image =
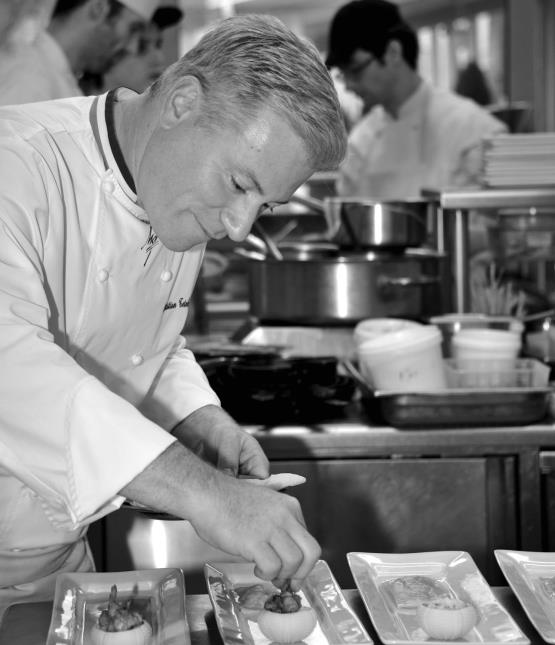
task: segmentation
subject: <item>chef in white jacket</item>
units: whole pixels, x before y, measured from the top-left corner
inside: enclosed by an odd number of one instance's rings
[[[86,541],[87,525],[119,507],[125,497],[190,520],[199,535],[218,548],[254,562],[259,574],[280,584],[289,578],[296,589],[319,556],[319,545],[307,531],[296,499],[237,477],[267,478],[269,464],[258,443],[226,414],[180,334],[207,240],[225,237],[242,241],[259,213],[285,201],[315,171],[335,168],[345,152],[345,132],[334,86],[315,49],[270,17],[244,16],[219,22],[202,40],[142,95],[123,88],[98,97],[81,97],[0,109],[0,464],[0,605],[52,597],[56,575],[62,571],[87,571],[94,568]]]
[[[395,4],[386,0],[354,0],[339,8],[330,26],[327,66],[341,70],[347,88],[362,99],[367,112],[350,132],[347,155],[341,166],[337,186],[338,195],[367,197],[377,200],[390,200],[419,198],[423,189],[439,191],[450,187],[474,185],[479,182],[482,162],[482,139],[506,131],[505,125],[474,102],[451,92],[435,88],[421,78],[417,71],[418,42],[416,33],[404,20]]]

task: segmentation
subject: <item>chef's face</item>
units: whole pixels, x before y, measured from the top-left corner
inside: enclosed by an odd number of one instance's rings
[[[360,49],[356,49],[353,54],[348,64],[340,70],[344,80],[346,88],[360,97],[362,100],[366,109],[370,109],[376,105],[380,105],[386,100],[390,85],[390,75],[386,63],[376,57],[370,52]]]
[[[156,129],[148,141],[138,168],[137,185],[139,198],[148,215],[154,231],[165,246],[173,251],[184,251],[198,244],[227,236],[236,242],[245,238],[257,216],[278,204],[287,202],[292,194],[314,171],[307,159],[306,149],[301,139],[286,121],[267,108],[243,126],[223,125],[199,126],[197,115],[178,120],[170,126],[167,122],[173,119],[173,115],[160,127]]]

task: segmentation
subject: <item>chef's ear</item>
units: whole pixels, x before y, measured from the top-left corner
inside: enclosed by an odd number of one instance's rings
[[[104,21],[107,17],[109,13],[109,0],[89,0],[86,6],[88,11],[88,15],[91,20],[96,23],[100,23]]]
[[[384,62],[388,63],[392,65],[397,65],[404,60],[403,55],[403,48],[401,43],[397,40],[391,40],[387,45],[383,57]]]
[[[203,94],[202,86],[196,77],[192,76],[185,76],[167,95],[164,101],[160,118],[160,122],[161,126],[169,129],[192,117],[195,118],[200,112],[202,102]]]

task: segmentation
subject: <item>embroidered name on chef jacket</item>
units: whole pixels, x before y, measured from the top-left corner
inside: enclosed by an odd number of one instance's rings
[[[176,301],[168,301],[164,307],[164,311],[172,309],[183,308],[187,308],[189,305],[189,300],[181,297]]]

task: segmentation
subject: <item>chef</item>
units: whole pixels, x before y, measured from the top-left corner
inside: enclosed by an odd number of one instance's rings
[[[215,547],[255,563],[257,574],[281,585],[288,578],[296,589],[320,555],[319,545],[307,531],[297,499],[247,480],[267,478],[270,466],[258,443],[225,413],[181,335],[206,243],[211,239],[244,240],[256,216],[288,198],[315,171],[336,168],[345,152],[346,136],[334,85],[316,50],[271,17],[245,16],[221,21],[141,95],[122,88],[103,95],[1,108],[0,113],[0,326],[0,605],[52,597],[57,573],[94,569],[85,534],[89,523],[117,509],[125,498],[188,519],[199,535]]]
[[[505,126],[473,101],[433,87],[421,78],[417,70],[418,42],[416,33],[403,19],[396,5],[386,0],[353,0],[339,9],[333,18],[330,29],[327,66],[340,69],[347,88],[362,98],[366,113],[350,132],[346,158],[340,169],[337,187],[338,195],[367,197],[378,200],[419,198],[422,189],[439,190],[452,187],[476,184],[480,178],[482,138],[505,132]]]

